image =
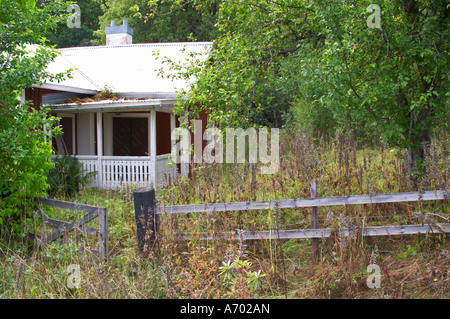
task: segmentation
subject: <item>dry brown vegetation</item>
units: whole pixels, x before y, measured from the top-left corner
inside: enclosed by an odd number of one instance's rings
[[[436,234],[381,237],[360,237],[358,231],[362,225],[403,225],[420,223],[419,216],[425,216],[436,223],[448,222],[450,215],[448,201],[326,207],[319,209],[319,227],[334,228],[334,236],[320,241],[320,258],[318,263],[314,263],[311,256],[311,242],[307,240],[226,241],[222,240],[201,241],[194,236],[190,241],[173,241],[176,233],[189,233],[247,230],[307,229],[311,225],[309,209],[277,209],[273,210],[160,216],[159,231],[163,237],[141,254],[137,249],[132,189],[125,187],[117,191],[102,191],[85,188],[73,201],[108,207],[109,216],[110,256],[108,263],[100,263],[91,253],[82,253],[76,245],[52,245],[43,250],[27,249],[29,242],[15,238],[4,238],[0,247],[0,296],[14,298],[297,298],[450,298],[450,245],[445,234]],[[413,190],[413,183],[407,174],[405,151],[381,146],[373,149],[360,149],[351,135],[339,135],[330,141],[323,138],[314,139],[308,134],[299,133],[283,136],[280,169],[275,175],[259,175],[259,166],[250,164],[194,167],[191,180],[181,180],[157,191],[158,204],[163,205],[301,198],[310,197],[310,181],[318,182],[318,197],[347,195],[404,192]],[[415,177],[419,191],[440,189],[449,191],[449,136],[442,132],[432,141],[423,166],[423,172]],[[372,289],[367,287],[367,266],[374,263],[381,267],[381,287]],[[79,264],[81,272],[81,284],[79,289],[67,288],[68,264]],[[355,229],[354,236],[344,237],[339,231],[343,226]],[[63,213],[56,210],[48,214],[67,220]],[[85,245],[88,251],[95,243],[86,240]]]
[[[87,97],[79,98],[80,97],[67,98],[64,100],[64,104],[68,104],[73,103],[79,104],[95,102],[104,101],[118,101],[122,99],[125,100],[146,100],[146,98],[130,98],[126,97],[122,98],[117,97],[115,94],[108,92],[102,92],[97,94],[96,94],[91,97]]]

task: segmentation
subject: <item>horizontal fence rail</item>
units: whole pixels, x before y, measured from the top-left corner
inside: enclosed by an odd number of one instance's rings
[[[333,197],[311,198],[288,199],[266,201],[244,202],[220,203],[199,204],[191,205],[159,206],[156,210],[156,214],[177,214],[190,213],[219,212],[236,211],[255,210],[297,208],[317,207],[328,206],[354,205],[363,204],[375,204],[419,201],[442,200],[448,198],[449,191],[437,190],[439,191],[426,191],[422,193],[416,192],[386,194],[364,195],[341,196]]]
[[[286,239],[324,239],[332,236],[337,230],[330,228],[322,228],[324,229],[284,230],[256,231],[240,231],[232,232],[210,233],[194,233],[184,234],[182,233],[174,235],[173,240],[190,240],[194,239],[207,240],[215,240],[219,239],[248,241],[249,240],[263,240]],[[339,230],[339,234],[346,237],[351,235],[368,236],[392,236],[437,233],[446,233],[450,232],[450,223],[445,224],[429,225],[414,225],[392,226],[370,226],[359,229],[353,229],[343,228]]]

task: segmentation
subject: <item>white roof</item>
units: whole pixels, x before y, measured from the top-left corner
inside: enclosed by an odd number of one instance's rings
[[[167,63],[161,63],[166,57],[177,63],[184,64],[193,59],[190,53],[199,53],[198,58],[207,59],[211,42],[187,42],[182,43],[135,44],[114,46],[95,46],[58,49],[61,54],[48,66],[47,71],[54,74],[64,71],[71,68],[77,68],[73,73],[73,78],[60,83],[47,82],[41,87],[72,92],[89,94],[100,92],[106,87],[119,95],[124,96],[131,93],[144,94],[149,97],[160,98],[174,98],[180,89],[187,88],[188,82],[183,79],[172,80],[158,75],[159,70],[163,67],[165,74],[174,74],[178,71],[169,70]],[[196,79],[188,79],[192,81]]]
[[[109,112],[132,111],[146,111],[157,106],[159,112],[165,112],[172,113],[175,100],[163,99],[146,99],[142,98],[140,99],[128,99],[106,100],[78,103],[67,103],[51,105],[52,111],[56,113],[74,113],[99,111],[108,110]]]

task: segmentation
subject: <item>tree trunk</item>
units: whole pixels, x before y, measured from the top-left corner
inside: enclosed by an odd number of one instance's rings
[[[407,153],[408,157],[408,174],[413,187],[416,191],[418,188],[419,174],[424,173],[423,168],[419,163],[426,160],[426,154],[429,154],[430,142],[431,142],[430,135],[427,129],[422,135],[411,141],[408,147]]]

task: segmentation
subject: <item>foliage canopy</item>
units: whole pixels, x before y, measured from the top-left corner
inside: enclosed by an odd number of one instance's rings
[[[34,1],[0,1],[0,49],[1,53],[0,58],[0,159],[1,163],[0,178],[0,225],[6,225],[11,217],[18,214],[21,208],[28,207],[35,196],[42,195],[47,187],[46,175],[52,166],[48,159],[53,154],[50,141],[52,135],[42,128],[54,126],[55,118],[49,117],[46,107],[30,108],[28,103],[21,99],[24,89],[48,80],[60,81],[66,74],[50,74],[44,70],[49,62],[53,60],[57,54],[55,50],[44,46],[46,40],[42,36],[48,29],[56,26],[63,17],[60,13],[63,9],[57,2],[41,7],[35,5]],[[15,224],[15,230],[19,230]]]
[[[433,129],[439,126],[448,129],[449,107],[449,59],[450,5],[445,1],[410,0],[380,1],[380,28],[368,24],[372,12],[368,9],[372,2],[367,0],[338,2],[334,0],[316,1],[289,0],[271,1],[233,1],[223,0],[219,7],[217,25],[219,35],[215,41],[209,60],[198,64],[191,64],[184,69],[184,75],[197,74],[198,80],[190,89],[187,98],[178,112],[189,109],[193,112],[207,108],[213,121],[228,126],[264,125],[271,126],[288,125],[295,120],[292,115],[310,116],[313,129],[331,133],[336,130],[354,130],[357,135],[366,135],[367,139],[379,139],[388,145],[408,149],[411,173],[418,160],[423,159]]]

